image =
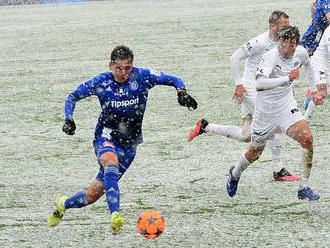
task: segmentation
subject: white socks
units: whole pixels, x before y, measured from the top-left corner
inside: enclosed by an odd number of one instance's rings
[[[311,119],[312,120],[314,112],[314,107],[315,105],[312,100],[311,100],[308,105],[307,110],[306,108],[304,116],[306,120],[310,123]]]
[[[302,188],[308,187],[308,183],[309,179],[305,177],[302,176],[299,180],[299,189],[304,189]]]
[[[209,132],[218,134],[225,137],[235,139],[243,142],[244,138],[242,134],[242,130],[241,128],[237,126],[223,125],[209,123],[206,128],[206,132]]]
[[[272,161],[273,171],[276,172],[280,171],[283,167],[281,152],[281,151],[280,134],[275,132],[274,137],[271,141],[270,139],[270,146],[272,157]]]
[[[236,165],[235,166],[232,172],[232,175],[237,179],[239,179],[242,173],[251,163],[246,159],[245,154],[243,154],[240,158],[240,159]]]

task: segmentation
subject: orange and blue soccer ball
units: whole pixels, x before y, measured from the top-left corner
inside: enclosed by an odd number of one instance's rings
[[[164,232],[166,227],[166,223],[162,215],[159,211],[153,210],[147,210],[140,214],[140,215],[136,224],[136,226],[137,232],[144,236],[147,239],[153,239],[158,237]]]

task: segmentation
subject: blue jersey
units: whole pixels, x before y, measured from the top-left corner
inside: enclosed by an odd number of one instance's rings
[[[175,87],[177,90],[185,88],[184,82],[179,78],[147,69],[133,67],[128,80],[123,83],[117,83],[110,71],[102,73],[81,85],[67,97],[65,104],[65,119],[73,118],[75,103],[80,100],[93,95],[97,96],[101,106],[101,112],[99,116],[95,131],[95,139],[104,135],[105,129],[109,140],[125,147],[134,146],[143,142],[142,135],[142,122],[146,107],[149,89],[157,85],[166,85]]]
[[[316,4],[313,16],[312,22],[305,33],[304,34],[301,40],[301,45],[305,47],[308,51],[310,51],[314,52],[318,46],[319,43],[322,35],[324,31],[327,27],[329,24],[326,17],[326,14],[330,12],[330,0],[318,0]]]

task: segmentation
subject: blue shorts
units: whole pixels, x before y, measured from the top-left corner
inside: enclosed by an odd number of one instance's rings
[[[119,179],[121,178],[121,177],[126,171],[129,167],[132,162],[133,161],[136,154],[136,147],[123,148],[123,147],[103,137],[101,137],[94,140],[93,145],[96,157],[97,157],[100,168],[98,173],[96,177],[97,180],[103,183],[104,183],[104,169],[99,160],[102,155],[107,152],[111,152],[115,154],[118,158],[119,162],[119,174],[120,172]]]

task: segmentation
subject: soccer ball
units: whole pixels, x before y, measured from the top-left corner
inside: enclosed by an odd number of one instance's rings
[[[147,239],[153,239],[158,237],[165,231],[166,223],[162,215],[159,211],[153,210],[149,210],[142,213],[141,213],[137,221],[136,227],[137,231]]]

